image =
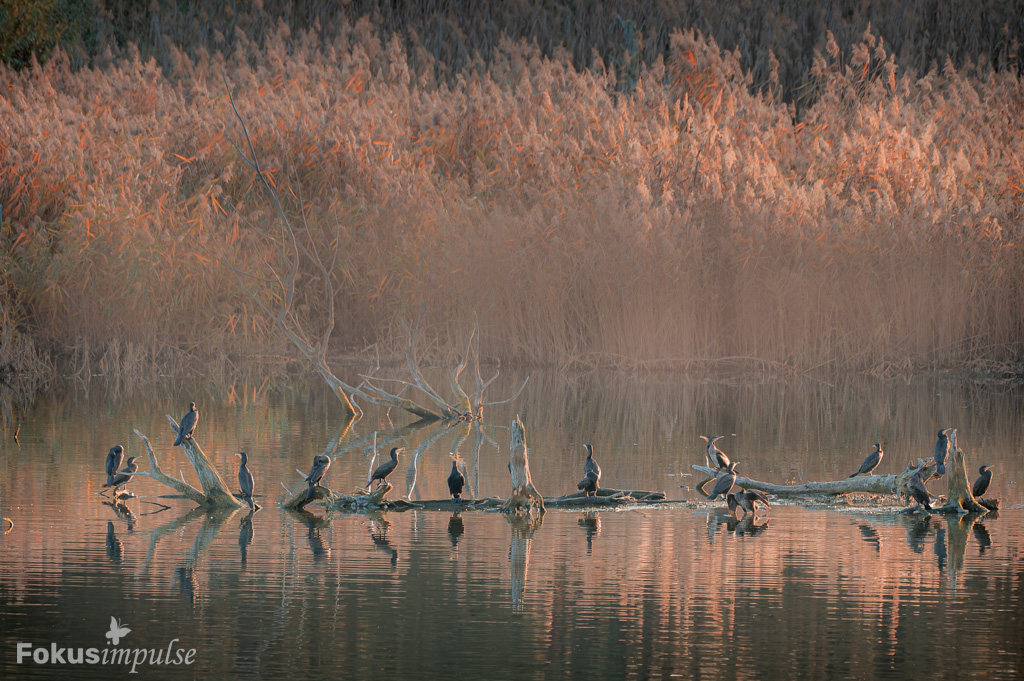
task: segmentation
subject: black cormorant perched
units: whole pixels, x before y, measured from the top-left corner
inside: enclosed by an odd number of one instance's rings
[[[746,514],[756,514],[757,507],[757,503],[762,503],[767,509],[771,508],[768,497],[762,492],[755,490],[742,490],[737,494],[729,493],[726,498],[730,512],[734,512],[736,507],[742,508]]]
[[[591,444],[583,444],[587,451],[587,457],[585,462],[584,471],[585,477],[578,483],[577,488],[584,491],[586,496],[596,495],[599,484],[601,474],[601,470],[598,464],[593,458],[593,448]]]
[[[712,466],[719,470],[727,468],[730,462],[729,457],[716,447],[715,442],[724,437],[723,435],[713,436],[702,436],[698,436],[707,442],[706,451],[706,455],[709,467]]]
[[[458,466],[459,458],[457,454],[451,454],[452,462],[452,468],[447,480],[448,487],[453,501],[462,501],[462,494],[465,484],[465,479]]]
[[[190,402],[189,406],[189,410],[181,419],[177,436],[174,442],[174,446],[180,446],[184,440],[191,439],[198,419],[198,412],[194,402]]]
[[[719,495],[727,495],[735,483],[737,476],[734,470],[738,464],[737,462],[730,462],[725,472],[718,476],[716,483],[709,498],[710,501],[715,501]]]
[[[379,488],[381,484],[386,482],[386,478],[397,468],[398,462],[398,454],[404,452],[403,448],[396,447],[391,449],[390,454],[390,460],[383,463],[374,470],[367,484],[367,490],[375,479],[378,481],[377,487]]]
[[[105,470],[107,477],[107,486],[111,486],[114,478],[124,458],[124,448],[120,445],[116,445],[110,449],[106,458],[105,466]]]
[[[975,498],[981,497],[988,490],[992,477],[992,473],[991,466],[984,465],[979,468],[980,475],[973,484],[972,493]]]
[[[908,488],[913,499],[927,510],[932,510],[930,502],[930,496],[926,489],[924,484],[919,474],[915,474],[908,482]]]
[[[849,478],[864,474],[868,474],[876,468],[885,454],[877,441],[874,445],[874,450],[866,458],[857,472],[849,476]]]
[[[328,455],[319,454],[314,457],[313,463],[308,475],[306,477],[306,481],[308,485],[307,497],[307,501],[312,499],[314,487],[319,485],[327,470],[331,464],[331,459]]]
[[[946,471],[945,466],[945,462],[949,451],[950,445],[947,433],[952,429],[938,430],[937,440],[934,447],[934,459],[936,463],[936,472],[939,476],[944,475]]]
[[[246,497],[251,509],[254,509],[253,491],[254,489],[254,478],[251,472],[247,467],[247,456],[246,452],[240,452],[235,455],[241,457],[238,472],[238,479],[242,495]]]
[[[107,484],[103,487],[114,487],[116,493],[117,488],[127,484],[138,470],[138,466],[136,462],[137,457],[128,457],[126,467],[122,470]]]

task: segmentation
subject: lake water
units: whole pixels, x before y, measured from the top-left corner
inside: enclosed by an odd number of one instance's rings
[[[680,505],[601,512],[550,510],[539,524],[516,523],[494,512],[414,511],[365,514],[292,514],[277,507],[285,486],[297,491],[314,455],[330,448],[336,458],[324,482],[339,492],[352,492],[365,482],[373,454],[354,442],[377,434],[383,448],[391,427],[411,422],[403,414],[372,411],[346,431],[338,403],[317,382],[297,388],[176,386],[163,392],[118,393],[99,384],[41,395],[25,411],[14,405],[20,445],[8,429],[0,446],[0,511],[16,523],[0,540],[0,678],[130,678],[131,663],[111,662],[116,650],[143,651],[137,678],[526,679],[752,679],[1011,679],[1024,677],[1024,503],[1019,482],[1024,471],[1024,393],[1012,387],[951,382],[847,380],[838,382],[696,383],[665,377],[634,378],[596,374],[571,379],[535,374],[515,403],[489,408],[481,439],[471,432],[460,448],[469,470],[470,497],[508,496],[508,424],[518,412],[526,426],[534,483],[548,497],[575,490],[589,441],[603,470],[602,487],[664,491]],[[879,440],[887,452],[878,472],[899,472],[911,457],[929,456],[939,427],[957,427],[973,480],[978,464],[996,464],[992,491],[1003,510],[975,521],[919,520],[867,505],[828,509],[777,504],[767,513],[737,522],[719,504],[697,504],[691,464],[704,462],[701,434],[727,434],[719,443],[749,477],[780,483],[847,477]],[[161,499],[169,490],[146,478],[135,478],[127,515],[99,497],[105,453],[116,442],[145,457],[136,429],[150,438],[166,472],[193,477],[163,414],[181,415],[189,399],[200,405],[197,439],[228,481],[235,481],[236,451],[248,451],[263,511],[209,516],[184,501]],[[460,429],[401,432],[407,452],[393,477],[395,497],[445,499],[450,448]],[[509,376],[489,389],[494,400],[515,390],[521,377]],[[945,481],[931,482],[932,494],[944,493]]]

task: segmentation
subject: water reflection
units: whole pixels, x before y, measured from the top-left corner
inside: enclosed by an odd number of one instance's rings
[[[110,561],[116,565],[120,565],[122,563],[124,551],[123,543],[117,538],[113,521],[108,521],[107,526],[107,532],[105,540],[106,550],[107,556]]]
[[[983,556],[986,550],[991,547],[991,540],[988,531],[983,523],[977,522],[973,525],[972,529],[975,539],[979,547],[979,555]]]
[[[881,541],[878,532],[872,527],[861,522],[858,527],[865,542],[874,547],[876,553],[880,553],[881,549]]]
[[[243,516],[240,521],[238,542],[240,554],[241,566],[243,570],[247,567],[248,548],[251,546],[254,536],[254,530],[252,521],[255,510],[251,509],[249,513]]]
[[[464,521],[463,522],[461,511],[454,511],[451,515],[448,522],[447,531],[451,546],[457,558],[459,541],[465,532]]]
[[[524,608],[524,595],[528,577],[531,545],[534,534],[542,527],[545,514],[533,514],[523,515],[503,514],[510,527],[511,535],[509,554],[509,559],[511,567],[510,582],[510,591],[513,613],[522,615]]]
[[[586,537],[587,547],[587,556],[592,555],[594,538],[600,535],[601,523],[598,513],[592,511],[582,513],[577,523],[584,528]]]
[[[393,567],[397,566],[398,558],[398,550],[393,547],[388,537],[388,532],[393,523],[387,518],[386,513],[377,511],[370,513],[370,519],[369,532],[375,549],[384,553],[389,557],[391,566]]]
[[[727,530],[739,536],[758,536],[767,530],[771,519],[767,517],[758,518],[755,514],[746,514],[741,520],[734,517],[727,520]]]

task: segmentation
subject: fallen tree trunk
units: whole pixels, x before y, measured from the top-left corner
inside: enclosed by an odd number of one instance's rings
[[[175,490],[204,508],[217,509],[237,508],[248,505],[235,497],[228,489],[222,477],[193,438],[185,439],[181,445],[185,455],[198,477],[202,492],[181,479],[174,478],[164,473],[160,467],[147,437],[136,429],[135,433],[142,441],[145,447],[150,467],[149,472],[141,471],[135,472],[136,476],[149,477]],[[178,424],[171,416],[167,415],[173,433],[177,436]]]
[[[895,475],[889,474],[880,474],[860,476],[833,481],[815,481],[792,485],[779,485],[751,479],[737,475],[734,488],[751,489],[779,496],[838,495],[853,493],[858,493],[909,496],[907,484],[914,475],[920,473],[924,480],[935,470],[934,460],[918,459],[917,463],[909,463],[903,472]],[[716,471],[704,465],[694,464],[692,468],[707,475],[708,479],[697,485],[699,491],[708,482],[716,478]]]

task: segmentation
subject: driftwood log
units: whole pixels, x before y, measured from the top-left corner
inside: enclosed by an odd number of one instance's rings
[[[173,489],[196,503],[201,507],[209,509],[229,509],[249,505],[237,499],[230,491],[216,468],[206,456],[194,438],[189,438],[183,441],[181,447],[199,479],[201,490],[197,489],[183,480],[165,474],[159,464],[147,437],[135,428],[135,433],[143,443],[147,453],[150,471],[136,471],[135,476],[149,477]],[[172,432],[177,436],[178,424],[171,416],[167,415]]]
[[[782,497],[825,495],[838,495],[856,493],[909,496],[907,484],[915,474],[921,473],[922,478],[927,478],[935,469],[934,459],[918,459],[917,463],[910,462],[904,471],[898,474],[877,474],[861,476],[832,481],[814,481],[792,485],[780,485],[751,479],[737,475],[734,488],[751,489]],[[698,490],[715,477],[716,470],[701,464],[696,464],[691,467],[709,477],[697,486]]]
[[[946,504],[936,511],[943,513],[987,513],[991,508],[978,502],[973,496],[971,486],[968,480],[964,452],[957,446],[957,433],[954,428],[949,435],[950,453],[950,460],[947,464],[948,491]],[[998,509],[998,502],[994,504]]]

